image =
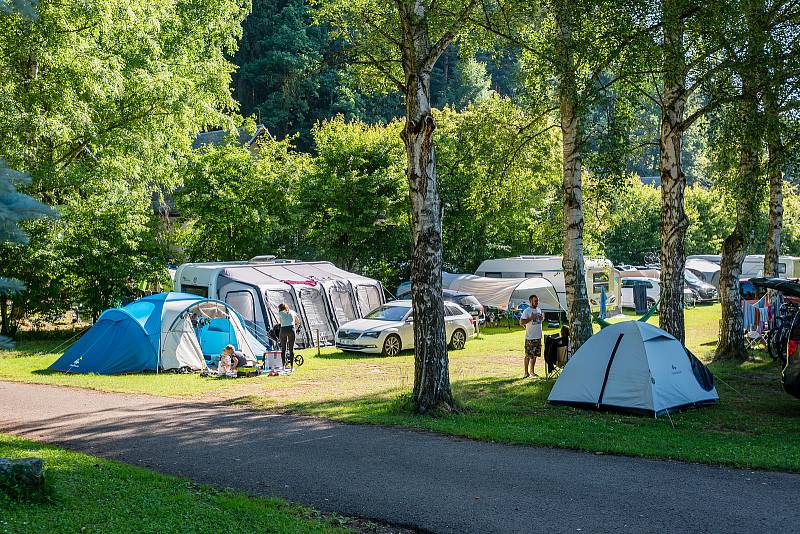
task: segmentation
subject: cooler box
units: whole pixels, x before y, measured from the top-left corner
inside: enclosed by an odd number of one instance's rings
[[[278,368],[282,367],[281,353],[277,351],[267,351],[264,356],[264,369],[271,369]]]

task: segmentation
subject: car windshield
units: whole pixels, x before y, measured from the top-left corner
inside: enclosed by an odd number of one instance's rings
[[[695,284],[699,284],[703,282],[695,275],[695,274],[688,270],[686,270],[685,273],[685,280],[689,282]]]
[[[475,307],[479,307],[480,303],[477,298],[471,295],[467,295],[462,297],[457,303],[461,305],[470,305]]]
[[[391,321],[402,321],[409,310],[409,308],[404,306],[396,306],[386,305],[378,308],[369,313],[365,319]]]

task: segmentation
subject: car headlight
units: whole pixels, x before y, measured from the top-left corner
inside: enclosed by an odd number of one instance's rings
[[[380,335],[380,331],[372,331],[368,332],[364,332],[361,337],[373,338],[377,339]]]

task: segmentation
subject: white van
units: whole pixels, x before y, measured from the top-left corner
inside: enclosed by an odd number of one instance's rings
[[[520,256],[508,258],[485,260],[476,271],[476,275],[491,278],[545,278],[552,284],[559,298],[562,308],[566,311],[566,289],[561,256]],[[585,278],[592,311],[599,311],[599,307],[602,289],[606,292],[608,310],[621,310],[621,293],[620,274],[609,260],[604,258],[585,258]]]
[[[280,260],[268,256],[254,258],[249,261],[190,263],[180,265],[175,273],[174,290],[219,300],[228,304],[240,314],[250,329],[264,342],[268,331],[278,322],[278,307],[282,302],[301,315],[302,325],[297,334],[297,343],[301,348],[316,345],[318,339],[321,345],[333,345],[337,328],[343,324],[364,316],[385,302],[383,287],[379,281],[339,269],[329,262],[304,262],[289,260]]]

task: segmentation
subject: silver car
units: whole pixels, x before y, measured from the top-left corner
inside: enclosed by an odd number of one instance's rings
[[[382,354],[388,356],[396,356],[401,350],[414,348],[413,315],[411,300],[397,300],[385,304],[375,309],[363,318],[348,322],[339,328],[336,335],[336,347],[343,350]],[[463,349],[467,340],[476,334],[474,317],[457,304],[445,302],[445,333],[451,350]]]

